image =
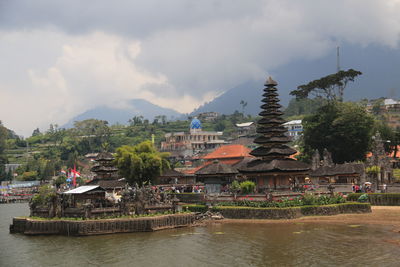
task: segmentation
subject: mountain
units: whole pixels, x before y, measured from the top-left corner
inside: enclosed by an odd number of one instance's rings
[[[155,116],[161,115],[165,115],[169,119],[178,119],[183,117],[184,115],[171,109],[161,107],[153,104],[143,99],[133,99],[128,102],[130,108],[113,108],[105,106],[102,106],[91,109],[71,119],[69,122],[62,126],[64,128],[72,128],[75,121],[80,121],[88,119],[95,119],[104,120],[108,121],[109,125],[118,123],[123,124],[127,124],[128,120],[135,116],[142,116],[146,119],[152,121]]]
[[[242,112],[242,107],[240,104],[241,100],[248,102],[244,109],[245,114],[257,114],[260,110],[262,89],[263,81],[259,81],[248,81],[233,88],[227,91],[218,97],[194,110],[190,115],[193,116],[203,112],[210,112],[214,111],[223,114],[231,114],[235,112],[235,110]]]
[[[400,96],[400,75],[397,74],[400,67],[400,49],[395,49],[388,47],[371,45],[363,47],[355,44],[343,44],[341,47],[341,55],[340,62],[342,71],[352,68],[360,71],[364,74],[356,78],[354,82],[348,84],[344,93],[345,100],[376,99],[381,97],[396,98]],[[289,93],[298,86],[336,72],[336,49],[324,57],[313,59],[300,59],[279,67],[271,71],[270,75],[278,82],[278,91],[281,105],[286,106],[293,97]],[[241,99],[248,103],[244,110],[245,114],[250,114],[255,115],[259,113],[261,104],[263,84],[267,77],[267,74],[256,81],[249,81],[228,90],[218,97],[194,110],[190,115],[194,116],[198,113],[212,111],[224,114],[231,114],[236,110],[242,112]]]

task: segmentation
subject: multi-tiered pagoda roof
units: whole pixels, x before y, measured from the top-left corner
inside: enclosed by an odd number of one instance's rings
[[[240,169],[241,172],[288,172],[305,171],[309,169],[308,165],[290,158],[290,156],[298,152],[286,144],[291,140],[286,134],[287,130],[283,125],[286,121],[281,116],[284,114],[280,111],[281,105],[280,105],[276,86],[277,82],[270,77],[266,80],[262,102],[264,103],[261,107],[262,111],[258,114],[262,117],[257,123],[257,132],[259,136],[255,138],[254,143],[260,145],[249,153],[257,158],[257,159],[251,161],[245,166]]]
[[[113,162],[114,158],[112,154],[108,152],[102,152],[97,155],[95,160],[95,164],[91,170],[95,174],[95,178],[87,184],[90,185],[99,185],[103,188],[108,190],[112,190],[118,188],[120,189],[125,187],[126,182],[119,180],[118,173],[118,168],[115,167]]]

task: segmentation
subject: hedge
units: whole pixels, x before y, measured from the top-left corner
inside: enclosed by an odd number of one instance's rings
[[[370,205],[390,206],[400,206],[400,193],[368,193],[368,201],[372,204]],[[362,193],[352,193],[347,196],[347,200],[350,201],[358,201],[359,197],[364,194]]]

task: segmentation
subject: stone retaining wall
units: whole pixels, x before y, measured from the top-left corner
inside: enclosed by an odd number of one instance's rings
[[[368,201],[371,205],[384,206],[400,206],[400,193],[368,193]],[[353,193],[348,195],[347,200],[352,201],[357,201],[361,195],[365,194],[363,193]]]
[[[371,212],[371,207],[369,203],[342,203],[344,204],[339,204],[319,206],[306,206],[286,208],[260,208],[238,207],[225,206],[213,207],[212,210],[220,212],[225,218],[238,219],[291,219],[298,218],[304,216],[331,215],[335,215],[345,213],[366,213]]]
[[[26,218],[14,218],[13,223],[10,227],[10,233],[23,233],[29,235],[40,235],[55,234],[71,236],[80,236],[104,234],[117,233],[137,232],[154,231],[164,229],[191,226],[195,221],[195,214],[172,214],[159,216],[127,219],[107,219],[74,221],[70,220],[37,220]]]

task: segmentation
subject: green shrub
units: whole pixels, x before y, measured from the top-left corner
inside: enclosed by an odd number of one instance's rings
[[[357,201],[360,202],[368,202],[369,200],[368,194],[362,194],[358,199]]]
[[[54,189],[49,185],[44,185],[39,188],[39,192],[32,197],[31,203],[34,205],[46,205],[48,204],[56,198],[56,193]]]
[[[245,181],[241,183],[240,182],[240,187],[242,194],[247,194],[254,193],[254,192],[256,185],[254,182],[250,181]]]
[[[241,188],[239,182],[236,180],[232,182],[229,188],[232,193],[238,193],[236,192],[240,191]]]

